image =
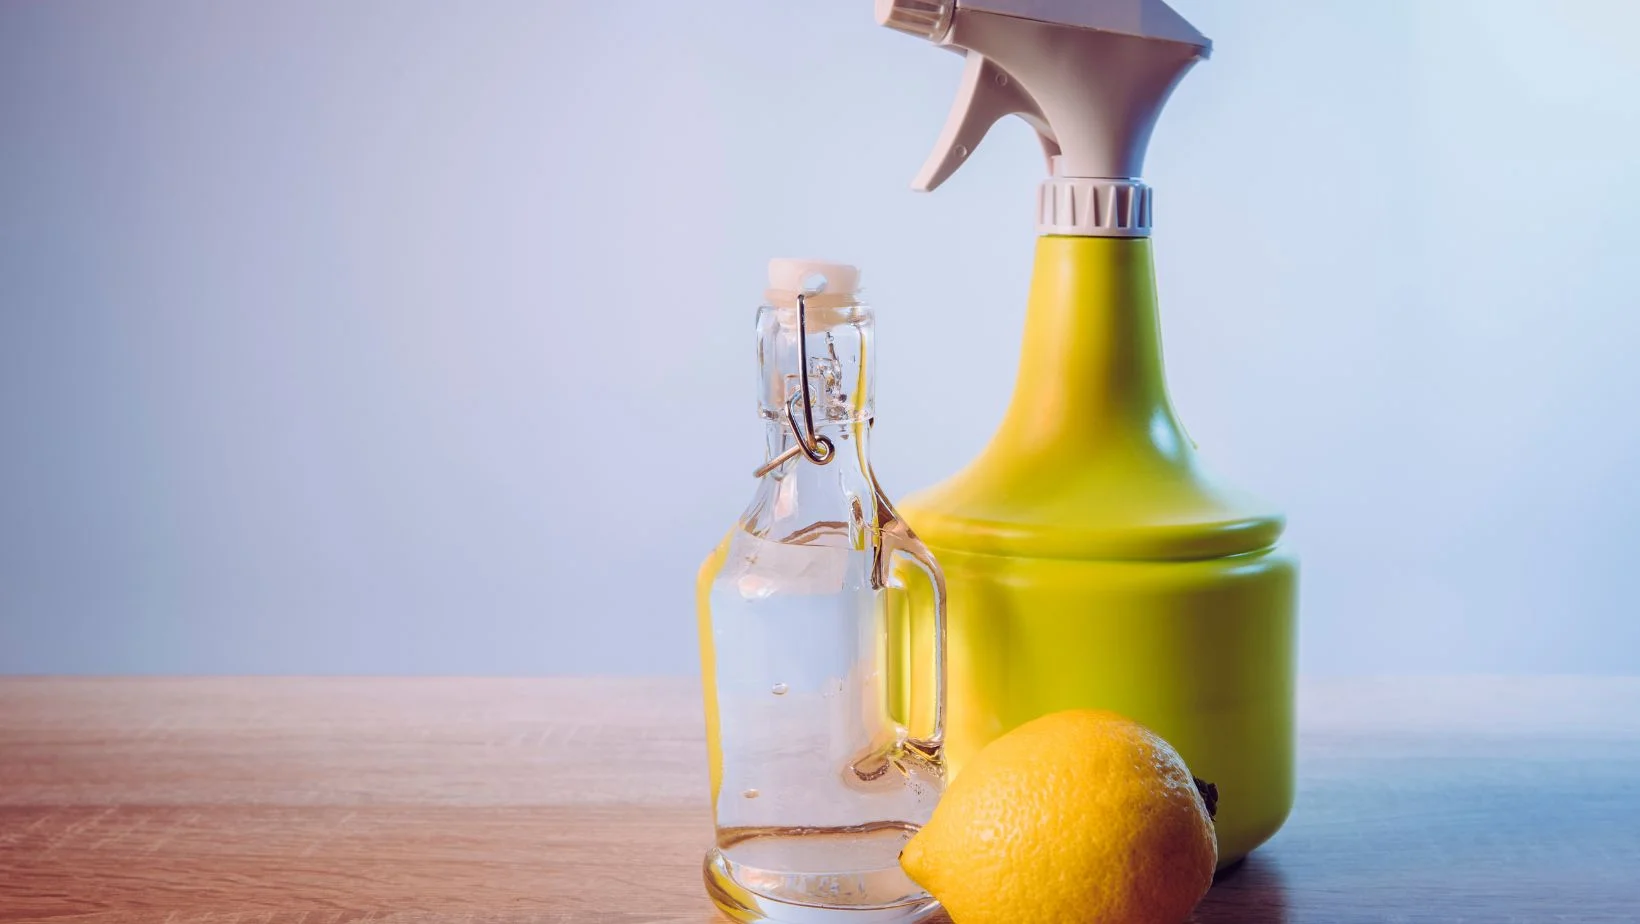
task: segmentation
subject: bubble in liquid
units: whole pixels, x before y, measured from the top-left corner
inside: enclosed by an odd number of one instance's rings
[[[759,790],[753,788],[745,789],[742,794],[745,799],[756,799],[760,795]]]
[[[776,682],[772,687],[772,693],[778,697],[787,693],[789,689],[788,685],[783,682]]]

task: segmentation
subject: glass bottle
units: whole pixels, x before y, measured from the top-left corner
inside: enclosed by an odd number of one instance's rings
[[[705,860],[706,888],[717,905],[737,921],[917,921],[937,911],[938,903],[899,869],[899,850],[928,818],[943,788],[944,583],[933,557],[898,516],[874,476],[867,453],[873,418],[874,324],[872,310],[856,299],[858,270],[842,265],[776,260],[757,323],[761,415],[767,429],[767,453],[750,506],[701,569],[697,591],[716,841]],[[915,736],[903,721],[906,712],[928,720]],[[903,700],[917,690],[914,709]]]

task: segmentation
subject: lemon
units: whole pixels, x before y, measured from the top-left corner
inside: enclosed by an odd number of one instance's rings
[[[927,825],[904,846],[900,861],[907,874],[943,903],[956,924],[1071,924],[1181,924],[1212,884],[1218,851],[1207,799],[1217,796],[1207,783],[1200,790],[1178,753],[1163,739],[1129,719],[1108,711],[1070,710],[1038,718],[993,741],[969,762],[941,800]]]

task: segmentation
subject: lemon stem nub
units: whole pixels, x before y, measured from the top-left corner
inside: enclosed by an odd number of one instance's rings
[[[1201,780],[1200,778],[1192,777],[1195,784],[1203,799],[1210,819],[1216,819],[1216,812],[1219,796],[1218,788],[1215,784]]]

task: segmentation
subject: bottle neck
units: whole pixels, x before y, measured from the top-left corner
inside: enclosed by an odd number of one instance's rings
[[[869,460],[869,422],[817,422],[816,435],[830,440],[833,450],[825,464],[815,463],[800,451],[759,480],[756,493],[742,520],[747,530],[774,541],[809,541],[817,530],[827,537],[823,543],[864,549],[873,541],[868,533],[877,515],[876,481]],[[769,421],[766,430],[767,459],[779,458],[797,445],[792,429],[783,421]]]
[[[1013,398],[999,431],[980,456],[953,477],[918,496],[908,514],[917,531],[936,546],[1000,556],[1112,561],[1184,561],[1232,555],[1270,547],[1281,535],[1283,519],[1261,501],[1213,479],[1197,461],[1195,451],[1174,413],[1164,382],[1149,240],[1048,236],[1039,240],[1021,363]]]
[[[765,461],[783,458],[798,444],[789,414],[806,435],[811,416],[814,440],[828,439],[833,449],[825,464],[816,463],[800,450],[760,479],[755,497],[742,519],[746,529],[775,541],[807,541],[818,530],[828,543],[865,548],[877,513],[875,482],[869,462],[869,437],[873,411],[874,323],[870,308],[852,303],[828,306],[823,301],[807,310],[806,328],[800,330],[794,306],[765,306],[758,316],[759,412],[765,423]],[[800,399],[807,382],[808,414]]]
[[[759,411],[766,420],[784,422],[790,400],[808,386],[809,412],[817,427],[870,419],[874,411],[874,317],[871,308],[852,302],[832,306],[816,298],[806,311],[806,326],[800,330],[798,310],[792,305],[761,307],[757,322],[759,380]],[[802,403],[795,410],[803,417]]]
[[[825,421],[816,419],[815,437],[825,437],[831,441],[836,458],[823,465],[811,464],[810,467],[823,469],[835,464],[863,471],[870,472],[869,449],[871,427],[869,421]],[[796,446],[796,436],[783,417],[778,420],[765,420],[766,460],[777,458]],[[792,469],[789,465],[782,468]]]
[[[1160,453],[1181,460],[1190,455],[1189,444],[1170,401],[1164,378],[1151,244],[1148,238],[1039,237],[1019,371],[1010,407],[998,437],[1021,449],[1097,449],[1121,445],[1150,454]]]

